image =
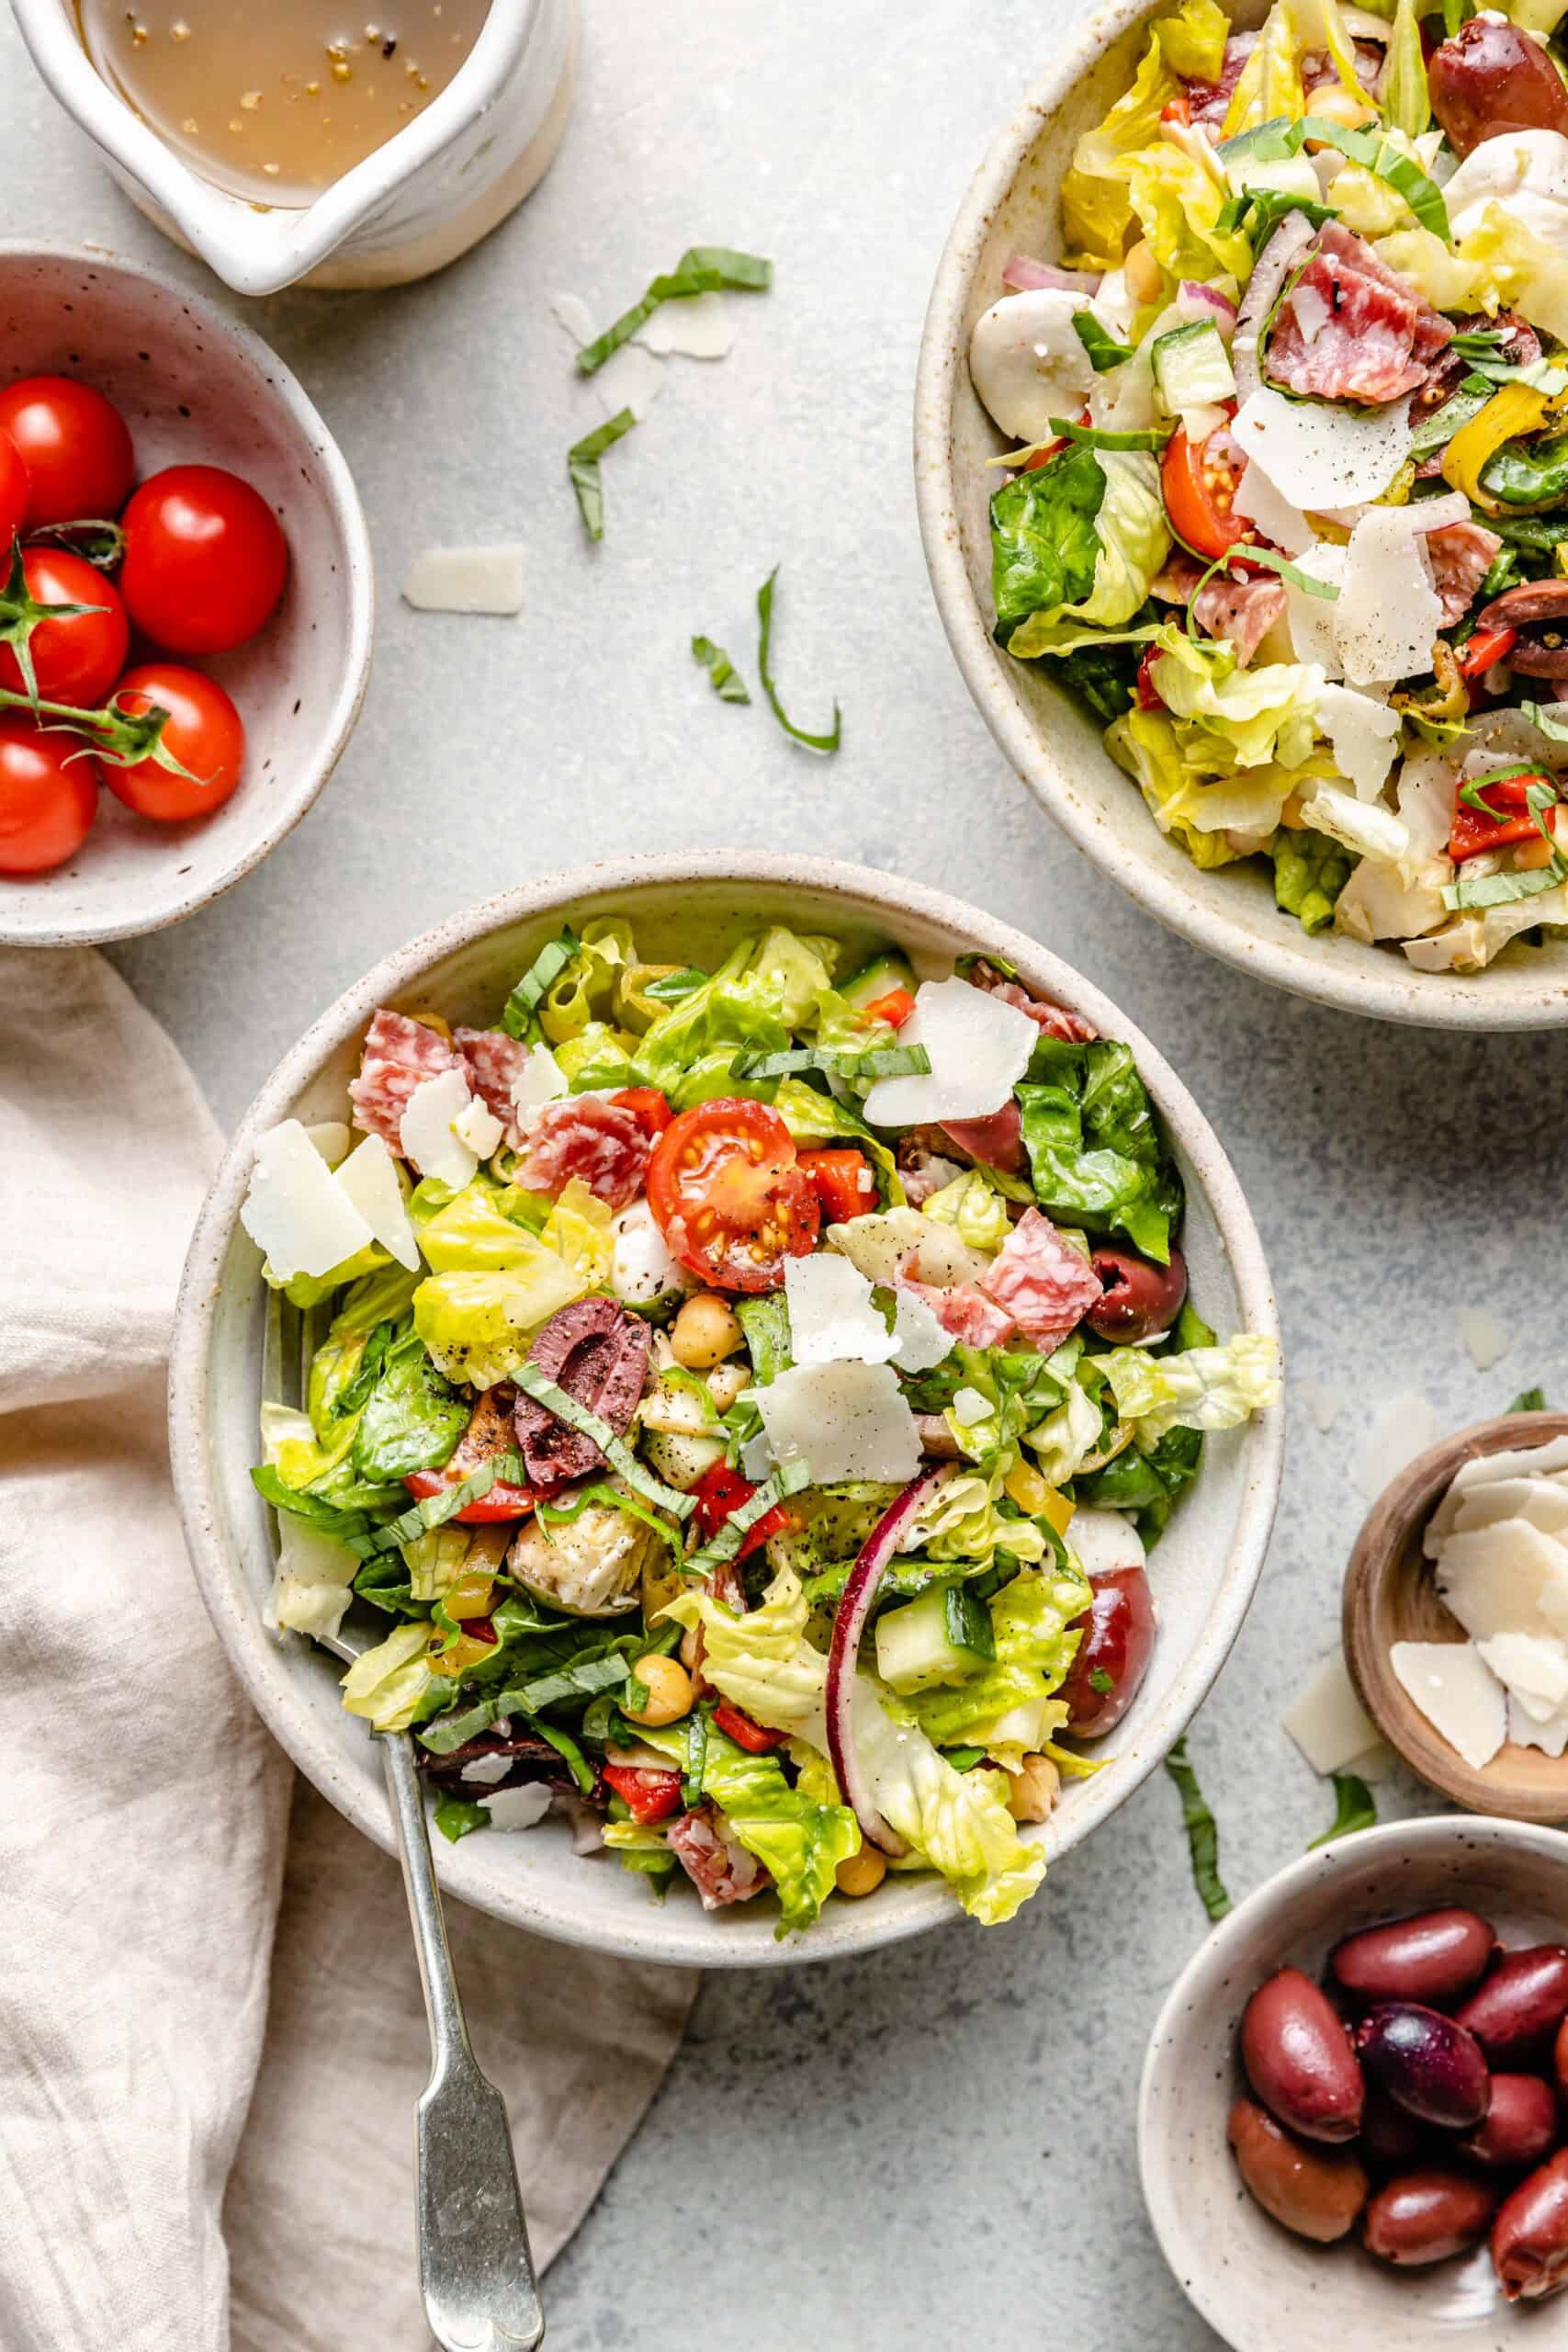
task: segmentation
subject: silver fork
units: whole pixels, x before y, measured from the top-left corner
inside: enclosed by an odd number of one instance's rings
[[[433,2048],[431,2076],[416,2106],[416,2209],[420,2284],[426,2317],[442,2352],[529,2352],[544,2339],[545,2324],[528,2240],[505,2103],[478,2064],[468,2032],[442,1912],[412,1738],[407,1732],[376,1735],[381,1747]],[[267,1395],[301,1396],[310,1355],[297,1317],[284,1318],[276,1293],[267,1331]],[[348,1626],[323,1645],[349,1663],[373,1645],[355,1627]]]

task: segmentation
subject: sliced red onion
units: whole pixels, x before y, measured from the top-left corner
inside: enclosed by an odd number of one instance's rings
[[[1017,290],[1054,289],[1082,293],[1092,296],[1098,292],[1101,282],[1100,274],[1068,271],[1015,253],[1005,263],[1001,273],[1003,283]]]
[[[883,1576],[903,1533],[942,1476],[934,1467],[913,1479],[885,1512],[860,1552],[839,1602],[829,1655],[825,1698],[828,1747],[840,1790],[855,1814],[865,1837],[895,1859],[907,1851],[904,1840],[883,1820],[862,1773],[853,1728],[853,1702],[859,1646]]]
[[[1195,323],[1212,321],[1227,342],[1236,327],[1237,307],[1217,289],[1196,281],[1181,281],[1175,306],[1186,322]]]
[[[1286,214],[1265,245],[1241,300],[1231,355],[1239,401],[1244,401],[1262,383],[1257,355],[1258,334],[1294,264],[1317,232],[1311,221],[1300,210]]]

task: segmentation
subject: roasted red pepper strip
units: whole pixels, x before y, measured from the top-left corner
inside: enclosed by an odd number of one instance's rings
[[[605,1764],[603,1768],[604,1780],[626,1804],[635,1824],[646,1826],[669,1817],[680,1810],[682,1783],[680,1773],[638,1767]]]
[[[784,1732],[764,1728],[741,1710],[727,1702],[722,1702],[714,1708],[713,1720],[715,1726],[748,1752],[759,1755],[768,1753],[784,1744],[788,1735]]]
[[[705,1542],[710,1539],[757,1490],[750,1482],[723,1464],[716,1464],[705,1473],[691,1490],[696,1506],[695,1521]],[[739,1555],[742,1559],[762,1546],[773,1535],[795,1523],[782,1503],[764,1514],[743,1536]]]
[[[1449,855],[1457,864],[1476,855],[1539,837],[1540,828],[1527,806],[1527,795],[1531,786],[1550,783],[1542,775],[1532,774],[1504,777],[1493,783],[1481,776],[1473,781],[1495,808],[1521,812],[1503,818],[1488,817],[1483,810],[1457,799],[1449,844]]]
[[[1517,632],[1514,628],[1498,627],[1487,628],[1477,628],[1459,651],[1458,665],[1461,675],[1469,684],[1479,680],[1489,668],[1507,655],[1517,639]]]
[[[876,1209],[878,1193],[864,1155],[852,1148],[806,1150],[799,1154],[798,1165],[809,1174],[826,1223],[843,1223]]]
[[[915,1008],[915,997],[904,988],[895,988],[869,1003],[863,1010],[863,1017],[867,1023],[886,1023],[897,1030],[910,1017]]]
[[[657,1136],[671,1125],[674,1114],[665,1095],[658,1090],[650,1088],[633,1088],[620,1091],[611,1097],[615,1104],[631,1111],[649,1134]]]
[[[1153,681],[1153,663],[1160,649],[1151,644],[1145,648],[1139,663],[1135,684],[1135,696],[1138,707],[1145,710],[1156,710],[1165,707],[1164,701]]]

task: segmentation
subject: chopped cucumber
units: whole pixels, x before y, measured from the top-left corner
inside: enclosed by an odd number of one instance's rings
[[[1215,324],[1203,320],[1158,335],[1152,347],[1152,364],[1163,405],[1173,415],[1234,398],[1236,388],[1230,357]]]
[[[874,957],[842,986],[840,992],[854,1008],[862,1010],[895,989],[901,989],[914,995],[918,985],[913,970],[907,960],[896,951],[888,951]]]
[[[683,1492],[690,1491],[707,1470],[725,1458],[725,1441],[700,1435],[649,1430],[645,1437],[643,1450],[649,1464],[664,1483]]]
[[[962,1587],[937,1585],[908,1604],[886,1612],[875,1621],[875,1642],[878,1674],[896,1692],[908,1693],[938,1684],[964,1681],[996,1654],[988,1611]]]

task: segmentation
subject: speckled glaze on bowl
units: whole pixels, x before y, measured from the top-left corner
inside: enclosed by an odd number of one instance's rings
[[[228,655],[199,662],[232,694],[247,729],[246,764],[239,789],[209,820],[181,825],[156,824],[136,817],[106,791],[95,824],[75,858],[48,875],[0,877],[0,944],[58,944],[111,941],[162,928],[194,912],[256,865],[304,815],[330,776],[355,724],[369,676],[374,616],[373,562],[363,512],[346,463],[321,417],[291,373],[257,336],[161,274],[96,250],[0,241],[0,384],[39,372],[75,375],[105,392],[121,410],[134,439],[140,480],[175,461],[224,465],[250,481],[279,515],[289,545],[290,571],[279,611],[255,639]]]
[[[982,715],[1021,780],[1076,844],[1155,916],[1204,950],[1262,979],[1347,1012],[1440,1028],[1535,1029],[1568,1023],[1568,943],[1554,940],[1540,950],[1516,945],[1487,971],[1469,976],[1417,972],[1398,950],[1327,933],[1314,938],[1275,907],[1270,878],[1256,861],[1205,873],[1157,829],[1136,786],[1105,752],[1096,718],[1054,680],[1050,661],[1014,662],[993,641],[988,500],[1000,477],[987,463],[1010,445],[979,404],[965,360],[974,322],[1004,291],[1000,270],[1013,250],[1050,259],[1062,252],[1058,191],[1076,143],[1130,85],[1147,22],[1167,0],[1113,0],[1061,43],[1043,19],[1038,51],[1055,59],[996,138],[965,197],[942,258],[925,322],[917,384],[914,441],[917,495],[924,548],[937,605],[957,663]],[[1262,20],[1261,0],[1241,0],[1230,12],[1244,28]]]
[[[1229,2107],[1242,2086],[1235,2049],[1241,2014],[1256,1986],[1287,1962],[1316,1974],[1338,1937],[1384,1919],[1451,1904],[1472,1906],[1493,1920],[1505,1944],[1560,1941],[1568,1910],[1568,1838],[1551,1829],[1499,1820],[1449,1816],[1393,1823],[1343,1838],[1303,1858],[1264,1883],[1211,1934],[1168,1996],[1151,2039],[1139,2097],[1139,2151],[1144,2193],[1164,2255],[1189,2300],[1235,2352],[1498,2352],[1562,2339],[1562,2306],[1509,2310],[1495,2285],[1487,2251],[1424,2271],[1394,2270],[1364,2253],[1355,2236],[1333,2247],[1313,2246],[1276,2225],[1244,2188],[1225,2139]]]
[[[1032,941],[953,899],[885,875],[825,860],[716,852],[602,865],[534,883],[468,910],[389,956],[330,1009],[280,1063],[241,1123],[197,1227],[178,1304],[171,1375],[171,1442],[178,1501],[197,1579],[220,1634],[258,1710],[301,1769],[352,1822],[391,1851],[391,1827],[381,1774],[365,1727],[340,1709],[333,1661],[296,1636],[269,1636],[260,1612],[273,1571],[268,1517],[252,1487],[265,1302],[258,1253],[236,1222],[258,1136],[284,1117],[343,1118],[366,1021],[381,1001],[437,1011],[454,1022],[492,1022],[511,984],[562,922],[616,910],[632,919],[646,954],[688,963],[771,919],[839,934],[856,946],[896,938],[926,975],[945,973],[954,954],[971,945],[1012,960],[1031,984],[1128,1043],[1169,1126],[1189,1190],[1185,1247],[1196,1297],[1219,1329],[1278,1332],[1274,1305],[1258,1234],[1232,1168],[1190,1095],[1156,1049],[1091,986]],[[440,1880],[450,1892],[521,1928],[626,1956],[709,1966],[767,1965],[869,1950],[957,1917],[953,1899],[935,1880],[894,1876],[867,1902],[834,1901],[806,1937],[776,1942],[774,1906],[765,1901],[708,1917],[678,1888],[660,1907],[610,1856],[575,1857],[564,1823],[552,1819],[533,1832],[436,1842]],[[1145,1690],[1117,1735],[1115,1760],[1093,1779],[1072,1785],[1043,1839],[1058,1855],[1101,1824],[1155,1768],[1201,1702],[1230,1650],[1260,1573],[1280,1483],[1284,1416],[1278,1407],[1241,1430],[1211,1440],[1205,1470],[1153,1558],[1163,1633]]]

